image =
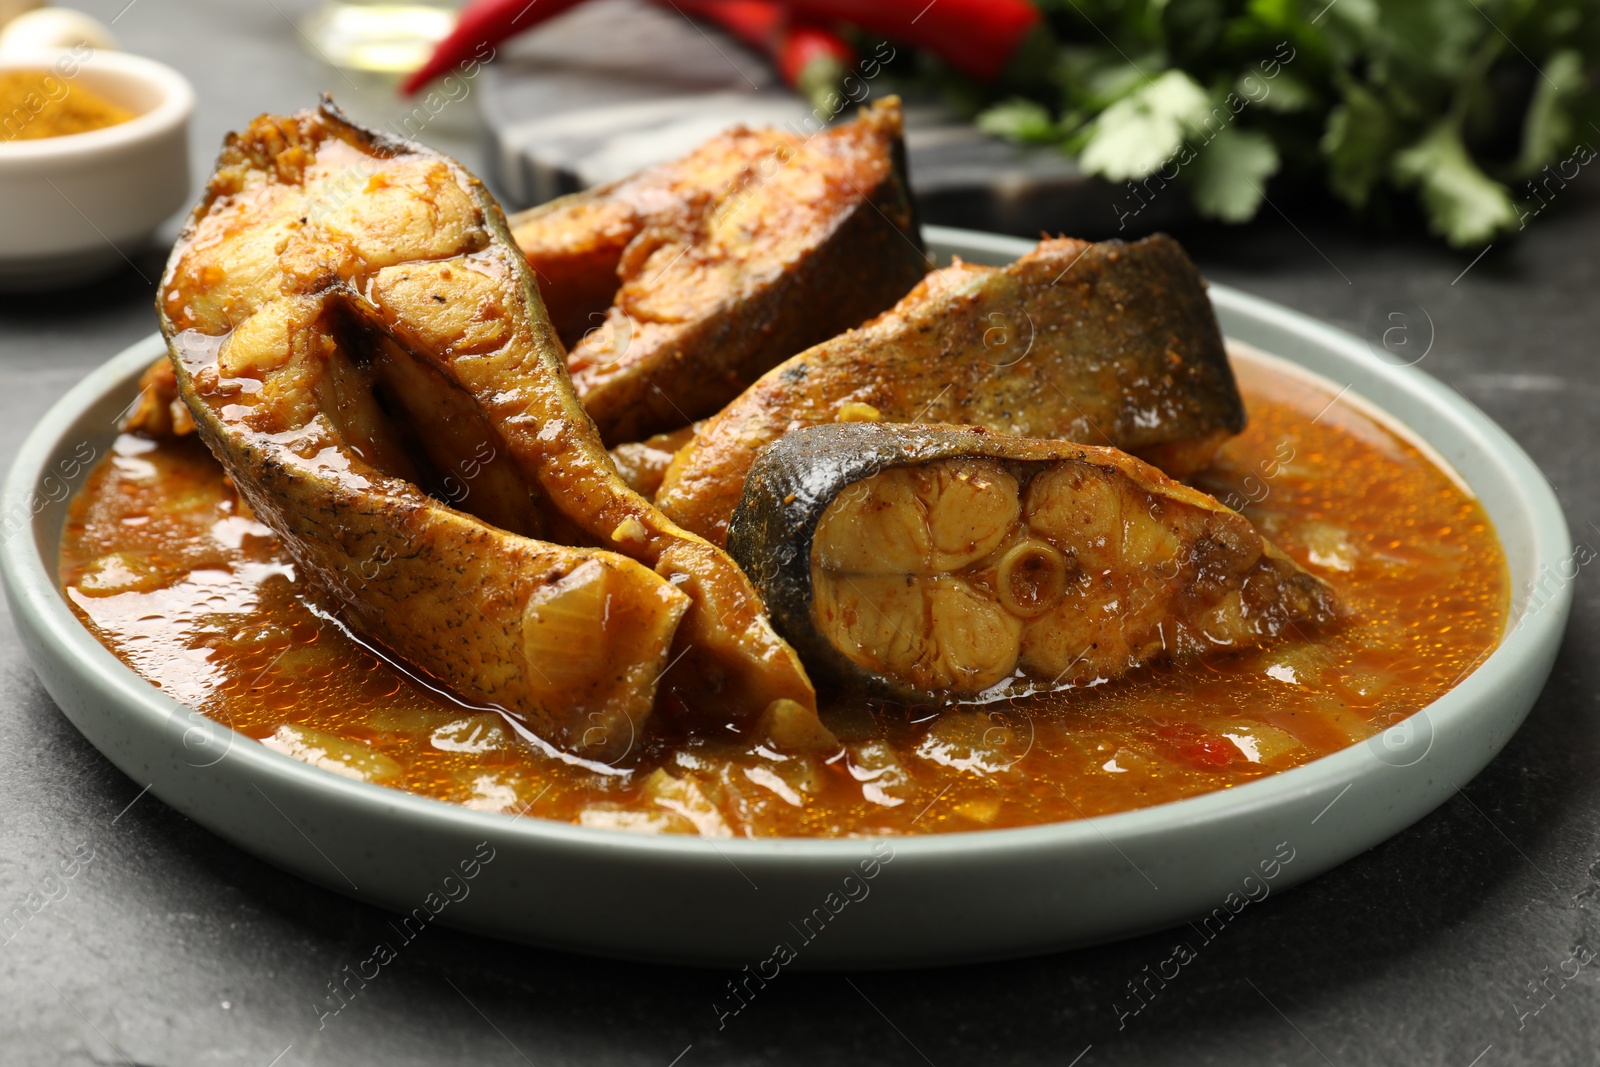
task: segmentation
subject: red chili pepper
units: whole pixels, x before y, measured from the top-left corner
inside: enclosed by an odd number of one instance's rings
[[[810,24],[795,24],[788,29],[776,58],[780,74],[787,84],[800,91],[819,114],[838,110],[842,103],[841,86],[857,59],[854,49],[836,33],[824,27]]]
[[[818,111],[837,109],[840,84],[857,59],[854,51],[845,40],[827,26],[790,21],[780,0],[657,0],[663,6],[715,22],[746,43],[761,49],[772,59],[785,83],[801,92]]]
[[[995,80],[1029,49],[1027,43],[1047,40],[1039,11],[1026,0],[848,0],[782,0],[791,18],[811,23],[842,22],[934,52],[957,69],[984,80]],[[582,0],[472,0],[460,13],[456,29],[438,45],[428,62],[404,82],[401,89],[408,94],[488,47],[572,7]],[[726,5],[737,0],[715,0]]]
[[[1240,758],[1240,751],[1225,738],[1212,734],[1195,724],[1179,723],[1159,726],[1153,731],[1163,752],[1169,758],[1198,769],[1208,770],[1229,765]]]
[[[656,0],[659,6],[715,22],[747,44],[771,55],[775,53],[787,19],[782,4],[774,0]]]
[[[827,0],[785,0],[792,16],[810,21],[851,23],[867,31],[932,51],[959,70],[988,82],[1000,77],[1036,28],[1042,32],[1040,12],[1026,0]]]
[[[404,94],[411,95],[435,78],[480,55],[481,50],[562,13],[584,0],[472,0],[459,11],[457,23],[452,32],[437,44],[433,53],[425,64],[406,78],[400,87]]]

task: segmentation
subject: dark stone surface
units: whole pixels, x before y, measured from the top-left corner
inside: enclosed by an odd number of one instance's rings
[[[0,1063],[185,1065],[668,1064],[1153,1064],[1593,1064],[1600,1044],[1600,960],[1558,985],[1564,961],[1600,948],[1600,729],[1596,723],[1600,587],[1588,568],[1577,577],[1575,613],[1551,682],[1524,728],[1484,773],[1413,829],[1302,887],[1252,906],[1120,1030],[1113,1002],[1132,1005],[1124,987],[1167,956],[1179,930],[1087,951],[1005,964],[916,973],[782,976],[720,1032],[710,1006],[727,976],[559,956],[432,928],[320,1030],[317,1004],[329,980],[389,935],[384,914],[303,883],[232,848],[147,796],[89,747],[50,703],[21,652],[8,615],[0,614],[0,917],[21,906],[58,861],[82,845],[94,858],[0,948]],[[1600,189],[1570,188],[1518,245],[1496,245],[1458,281],[1469,260],[1413,238],[1379,239],[1351,228],[1330,210],[1281,201],[1294,223],[1271,211],[1251,228],[1182,234],[1209,275],[1358,331],[1398,301],[1422,306],[1435,324],[1435,344],[1421,366],[1481,406],[1530,452],[1557,488],[1578,540],[1600,548],[1600,479],[1597,469]],[[224,130],[263,109],[299,106],[325,85],[361,102],[356,113],[382,117],[382,105],[300,55],[289,21],[301,5],[139,0],[115,26],[127,45],[185,69],[201,92],[195,135],[197,177]],[[7,463],[33,420],[83,373],[155,328],[151,284],[127,269],[96,286],[62,296],[0,299],[0,462]],[[464,106],[436,120],[423,136],[478,163]],[[146,279],[155,278],[162,256],[133,254]],[[109,19],[125,0],[86,5]]]

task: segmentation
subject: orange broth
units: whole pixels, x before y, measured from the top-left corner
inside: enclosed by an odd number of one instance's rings
[[[122,436],[73,502],[62,548],[61,573],[68,599],[87,627],[125,663],[166,693],[255,740],[332,771],[479,809],[617,828],[742,836],[831,836],[948,832],[1055,822],[1136,808],[1227,788],[1311,761],[1380,732],[1442,695],[1499,644],[1508,610],[1509,580],[1500,544],[1482,508],[1457,480],[1406,439],[1322,385],[1276,363],[1236,351],[1233,358],[1251,421],[1196,484],[1243,511],[1267,537],[1335,588],[1351,617],[1335,631],[1262,650],[1179,665],[1147,666],[1116,682],[978,708],[907,708],[824,697],[824,720],[846,745],[832,757],[782,756],[727,730],[694,737],[646,731],[614,767],[563,756],[499,710],[466,706],[357,641],[318,605],[269,530],[250,517],[198,439]]]

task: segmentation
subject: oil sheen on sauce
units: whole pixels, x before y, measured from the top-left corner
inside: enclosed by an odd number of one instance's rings
[[[124,434],[73,503],[62,547],[61,572],[67,596],[86,626],[123,661],[166,693],[264,745],[337,773],[488,811],[622,829],[744,836],[829,836],[947,832],[1048,823],[1132,809],[1226,788],[1299,765],[1377,734],[1435,700],[1498,645],[1507,616],[1509,580],[1497,537],[1477,501],[1417,448],[1322,385],[1240,351],[1233,358],[1251,420],[1197,484],[1246,514],[1268,538],[1335,588],[1351,617],[1338,631],[1260,651],[1177,666],[1148,666],[1119,681],[1007,704],[939,710],[825,700],[824,719],[845,744],[839,754],[786,757],[730,732],[693,737],[647,732],[611,767],[564,756],[494,709],[467,707],[362,645],[316,604],[268,529],[245,513],[217,464],[194,437],[154,440]]]

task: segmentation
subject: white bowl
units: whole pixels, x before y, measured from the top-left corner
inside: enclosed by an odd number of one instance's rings
[[[1480,411],[1428,375],[1383,361],[1358,339],[1271,303],[1216,285],[1210,292],[1227,335],[1317,373],[1380,406],[1432,446],[1480,497],[1502,540],[1515,592],[1504,642],[1472,673],[1430,706],[1382,735],[1292,770],[1191,799],[1090,819],[1024,828],[883,839],[705,839],[646,835],[486,813],[344,778],[270,750],[164,696],[103,648],[72,615],[57,585],[56,566],[67,497],[113,438],[116,418],[135,396],[138,374],[164,347],[153,335],[91,374],[56,405],[25,442],[0,498],[0,571],[19,634],[47,690],[77,728],[140,786],[242,848],[335,891],[404,913],[425,907],[439,922],[516,940],[618,957],[770,968],[888,967],[1024,955],[1101,941],[1193,919],[1223,925],[1252,899],[1283,890],[1362,852],[1421,818],[1482,769],[1519,726],[1545,682],[1561,640],[1571,599],[1571,540],[1556,497],[1530,458]],[[977,262],[1008,262],[1033,246],[1015,239],[929,227],[930,247]],[[774,948],[786,942],[796,958],[774,960]]]
[[[0,69],[35,68],[47,70],[70,90],[79,85],[137,113],[131,121],[102,129],[56,137],[0,142],[0,289],[15,291],[46,289],[90,278],[131,259],[158,225],[188,202],[190,185],[187,125],[194,106],[194,90],[181,74],[158,62],[117,52],[97,51],[81,46],[75,51],[0,55]]]

